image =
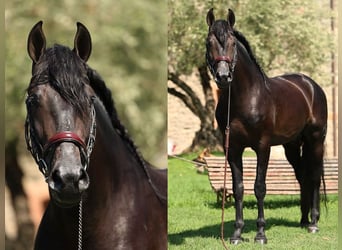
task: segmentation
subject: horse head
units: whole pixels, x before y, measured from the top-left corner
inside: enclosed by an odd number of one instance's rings
[[[227,20],[216,20],[213,11],[213,7],[208,11],[206,19],[209,29],[208,34],[206,40],[206,56],[207,64],[219,88],[225,88],[229,86],[233,79],[233,75],[237,57],[236,39],[235,39],[233,27],[235,23],[235,16],[233,11],[229,8],[228,13]]]
[[[58,205],[62,207],[69,207],[77,205],[81,199],[82,193],[89,187],[89,177],[87,171],[90,156],[95,139],[95,111],[93,103],[94,92],[89,85],[89,80],[87,76],[87,67],[86,62],[91,54],[91,36],[84,25],[77,23],[77,30],[74,41],[74,50],[57,44],[50,48],[46,48],[46,40],[42,28],[42,20],[32,28],[28,38],[27,50],[32,62],[32,77],[27,92],[26,106],[27,110],[27,117],[25,126],[27,146],[36,161],[48,184],[51,199]]]

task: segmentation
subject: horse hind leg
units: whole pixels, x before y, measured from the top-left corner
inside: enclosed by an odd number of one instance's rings
[[[307,181],[305,177],[307,168],[306,165],[307,161],[302,155],[302,142],[299,138],[298,140],[285,144],[283,146],[285,150],[285,154],[288,161],[292,166],[294,168],[295,174],[297,180],[300,185],[301,199],[301,213],[302,215],[300,223],[302,227],[307,227],[309,224],[310,197]]]
[[[301,183],[303,176],[301,164],[302,158],[302,154],[301,149],[302,143],[303,143],[301,139],[298,139],[296,140],[283,145],[285,151],[285,155],[288,161],[292,166],[295,172],[295,175],[298,182]]]
[[[304,171],[303,174],[303,180],[301,184],[301,206],[302,214],[301,225],[308,225],[308,231],[314,233],[319,231],[317,223],[318,223],[320,215],[320,187],[321,179],[323,175],[323,166],[324,144],[324,137],[320,136],[317,132],[311,134],[311,136],[306,138],[303,146],[302,165]],[[308,215],[309,211],[311,222],[308,221]]]

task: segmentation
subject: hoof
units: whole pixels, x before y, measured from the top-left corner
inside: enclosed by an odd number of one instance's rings
[[[303,220],[303,218],[300,223],[300,226],[303,228],[307,228],[310,224],[311,223],[307,220]]]
[[[230,244],[235,245],[237,245],[244,242],[248,242],[248,240],[240,237],[241,238],[230,238]]]
[[[319,228],[318,227],[314,225],[309,225],[311,226],[307,226],[309,227],[307,228],[309,233],[318,233],[319,232]]]
[[[309,224],[308,222],[307,224],[301,223],[300,226],[302,228],[308,228]]]
[[[235,245],[237,245],[243,242],[244,241],[240,238],[241,239],[230,239],[230,244]]]
[[[267,238],[265,237],[255,237],[255,238],[254,242],[262,245],[267,244]]]

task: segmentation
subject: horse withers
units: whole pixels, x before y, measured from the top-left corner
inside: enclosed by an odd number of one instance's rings
[[[32,76],[27,92],[27,116],[25,126],[27,146],[37,163],[47,182],[51,199],[42,218],[35,241],[35,249],[167,249],[167,170],[158,170],[145,161],[119,119],[109,90],[97,72],[90,68],[86,63],[91,53],[92,45],[89,30],[82,24],[77,22],[77,29],[72,50],[62,45],[57,45],[47,48],[45,36],[42,29],[42,22],[38,22],[32,29],[28,37],[28,53],[32,61]]]
[[[212,8],[207,13],[206,20],[209,30],[206,40],[206,58],[208,67],[221,91],[216,110],[216,118],[220,129],[223,134],[228,126],[230,132],[228,154],[228,160],[232,173],[236,215],[235,224],[235,230],[229,241],[234,245],[244,240],[241,236],[244,227],[243,212],[243,177],[242,154],[246,147],[251,147],[257,154],[256,178],[254,188],[258,209],[256,242],[266,243],[264,209],[264,199],[267,190],[266,183],[266,177],[271,145],[283,145],[287,159],[293,168],[301,189],[301,211],[302,215],[300,225],[308,227],[309,232],[315,232],[319,230],[317,225],[320,215],[320,191],[321,179],[324,183],[323,161],[324,149],[324,144],[327,128],[327,103],[325,94],[319,85],[305,74],[288,74],[269,78],[258,64],[245,37],[234,28],[235,18],[234,12],[229,9],[226,20],[216,20]],[[231,114],[228,120],[228,110]]]

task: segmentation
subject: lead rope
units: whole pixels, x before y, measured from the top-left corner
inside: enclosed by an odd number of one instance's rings
[[[89,165],[90,157],[92,151],[95,144],[96,132],[96,113],[94,105],[93,103],[91,113],[92,121],[90,128],[89,138],[87,144],[87,150],[86,155],[87,153],[87,163],[85,167],[86,171]],[[82,250],[82,243],[83,219],[83,204],[82,197],[79,203],[78,223],[78,250]],[[92,99],[92,101],[94,104],[95,99]]]
[[[231,89],[231,82],[229,83],[228,94],[228,104],[227,119],[227,123],[225,131],[225,159],[224,174],[223,193],[222,201],[221,220],[221,240],[223,245],[226,250],[229,250],[224,240],[224,211],[225,207],[226,191],[226,178],[228,163],[228,154],[229,144],[230,124],[230,109]]]
[[[79,205],[78,227],[78,250],[82,250],[82,203],[83,203],[81,198]]]

